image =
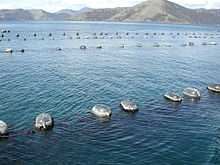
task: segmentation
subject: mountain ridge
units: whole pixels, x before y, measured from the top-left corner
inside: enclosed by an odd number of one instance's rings
[[[193,24],[220,24],[220,9],[190,9],[169,1],[167,0],[149,0],[140,3],[132,7],[122,7],[110,8],[98,9],[84,8],[78,11],[69,9],[64,9],[57,12],[53,13],[48,12],[41,9],[23,10],[25,9],[4,9],[0,10],[0,21],[33,21],[60,20],[83,21],[111,21],[134,22],[149,22],[170,23]]]

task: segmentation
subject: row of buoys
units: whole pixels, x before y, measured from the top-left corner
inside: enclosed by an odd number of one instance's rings
[[[190,88],[185,88],[183,91],[183,95],[188,98],[193,99],[199,99],[201,98],[201,94],[199,90],[195,88],[189,87]],[[175,102],[182,102],[183,99],[184,98],[177,93],[173,92],[169,92],[165,94],[164,97],[169,100]],[[220,84],[211,84],[213,85],[210,85],[206,88],[209,90],[216,93],[220,93]]]
[[[40,113],[35,119],[34,128],[40,131],[45,131],[53,128],[54,124],[54,120],[50,114],[46,113]],[[110,107],[106,105],[102,104],[96,104],[90,111],[91,113],[96,116],[102,118],[110,118],[112,115],[112,111]],[[137,104],[130,100],[124,100],[120,102],[120,106],[123,111],[130,113],[134,113],[138,111],[139,110]],[[189,87],[190,88],[185,88],[183,92],[184,96],[188,97],[192,99],[200,99],[201,95],[198,89]],[[181,102],[183,99],[184,98],[174,92],[169,92],[164,95],[164,97],[167,99],[174,102]],[[9,137],[8,126],[5,122],[0,120],[0,137]],[[220,93],[220,84],[213,84],[208,86],[208,90],[212,91],[213,92]]]
[[[178,36],[182,35],[187,36],[190,38],[201,38],[209,36],[213,37],[214,36],[219,36],[220,34],[218,33],[198,33],[192,32],[194,33],[186,32],[182,33],[176,32],[177,33],[171,32],[172,33],[158,32],[140,32],[142,33],[136,32],[109,32],[103,32],[95,33],[97,32],[93,33],[92,32],[92,36],[96,36],[94,37],[101,36],[109,36],[113,35],[120,36],[120,37],[125,35],[126,36],[132,36],[132,35],[136,36],[140,35],[149,36],[162,36],[166,35],[173,36]],[[10,30],[6,30],[4,29],[1,31],[3,35],[5,33],[10,33]],[[79,37],[81,33],[77,32],[76,31],[75,36]],[[50,32],[50,33],[46,34],[50,37],[54,36],[52,35],[54,34]],[[34,37],[37,37],[38,34],[35,31],[33,34]],[[63,31],[62,36],[67,36],[66,32],[64,32]],[[17,38],[21,36],[20,35],[19,33],[16,33],[16,36]],[[5,35],[1,36],[4,37],[4,36]],[[90,38],[89,36],[88,38]]]
[[[111,117],[112,113],[111,108],[108,106],[103,104],[99,104],[97,105],[96,105],[92,108],[91,113],[98,117],[104,118],[108,117],[107,118]],[[138,111],[138,107],[137,104],[130,100],[124,100],[120,102],[120,106],[122,110],[126,112],[133,113]]]
[[[4,51],[4,53],[10,53],[10,54],[14,52],[14,50],[10,48],[6,48]],[[21,49],[16,51],[23,53],[26,51],[23,49]]]
[[[54,120],[52,116],[50,114],[46,113],[42,113],[38,115],[37,116],[35,119],[34,128],[40,131],[44,131],[52,129],[54,125]],[[112,114],[111,108],[109,106],[101,104],[97,104],[92,108],[90,112],[96,116],[102,118],[110,118]],[[137,105],[133,102],[129,100],[125,100],[120,103],[121,109],[127,112],[136,112],[138,109]],[[9,137],[8,126],[4,121],[0,120],[0,137]]]
[[[119,35],[121,36],[115,36],[117,37],[111,36],[98,36],[100,37],[96,36],[76,36],[78,37],[69,36],[70,41],[71,40],[75,38],[76,39],[123,39],[123,36]],[[196,37],[189,36],[190,40],[191,38],[198,39],[205,39],[209,38],[205,36],[204,37],[198,36],[199,37],[195,36]],[[3,34],[1,34],[1,38],[8,38]],[[20,35],[18,34],[16,34],[16,38],[20,38]],[[130,39],[134,39],[136,37],[134,36],[130,36]],[[52,36],[52,34],[47,35],[49,36],[50,39]],[[149,37],[144,37],[145,39],[149,39]],[[213,37],[209,37],[212,39],[216,38],[212,36]],[[129,37],[125,37],[125,39],[129,39]],[[173,36],[171,37],[175,39],[175,36]],[[36,38],[36,35],[33,36]],[[151,38],[154,38],[152,35]],[[52,39],[55,40],[55,38]],[[43,38],[42,36],[41,38]],[[220,38],[219,36],[218,38]]]
[[[34,125],[35,129],[39,130],[40,131],[45,131],[50,129],[53,128],[54,124],[54,121],[51,115],[47,113],[42,113],[40,114],[36,117]],[[0,120],[0,137],[3,138],[7,138],[9,137],[8,126],[4,121]]]
[[[167,43],[161,43],[163,44],[155,43],[154,42],[153,47],[157,48],[162,47],[172,47],[172,45]],[[188,43],[186,43],[179,46],[185,47],[189,46],[190,47],[195,46],[195,43],[191,42]],[[217,43],[216,42],[212,42],[206,43],[208,42],[204,42],[200,45],[217,45]],[[7,48],[3,51],[6,53],[13,53],[14,51],[14,50],[10,48]],[[85,45],[81,45],[80,48],[82,50],[86,50],[87,48],[87,46]],[[143,45],[139,43],[140,44],[138,44],[135,46],[140,48],[144,46]],[[97,49],[101,49],[104,47],[101,45],[96,46]],[[25,50],[23,49],[21,49],[16,51],[24,53]],[[123,44],[119,46],[119,48],[123,48],[127,47]],[[58,51],[62,51],[62,48],[58,47],[55,49]]]
[[[3,29],[2,28],[1,33],[10,33],[10,30]]]

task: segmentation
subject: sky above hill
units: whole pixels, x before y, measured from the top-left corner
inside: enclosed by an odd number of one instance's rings
[[[80,9],[84,7],[98,8],[102,8],[123,7],[127,7],[132,6],[145,0],[0,0],[0,9],[13,9],[17,8],[32,9],[43,9],[47,11],[53,12],[57,11],[61,9],[72,9],[76,10]],[[220,8],[220,0],[169,0],[171,1],[190,8],[209,8],[207,9],[214,8]]]

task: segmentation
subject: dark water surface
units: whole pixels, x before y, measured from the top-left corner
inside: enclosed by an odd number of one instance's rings
[[[0,43],[1,52],[8,47],[12,48],[16,51],[24,48],[26,53],[14,52],[12,54],[0,53],[0,119],[8,123],[10,132],[22,134],[0,141],[0,164],[88,164],[141,165],[152,164],[159,165],[220,164],[220,96],[209,92],[205,89],[209,83],[220,83],[220,33],[217,28],[179,25],[143,24],[97,23],[55,22],[21,23],[6,23],[1,23],[0,28],[11,29],[10,33],[6,34]],[[196,87],[201,90],[202,96],[201,101],[193,102],[189,100],[184,100],[181,105],[175,105],[163,99],[163,94],[171,90],[181,93],[184,88],[189,86]],[[24,134],[33,128],[34,117],[41,112],[50,112],[55,119],[55,126],[53,130],[46,133]],[[105,121],[96,118],[87,112],[97,103],[103,103],[112,107],[113,114],[111,120]],[[134,115],[126,114],[119,109],[119,101],[130,98],[137,102],[140,110]],[[202,46],[201,42],[218,42],[217,46]],[[181,43],[195,42],[195,46],[182,47]],[[81,44],[87,45],[87,50],[79,50]],[[152,47],[156,42],[164,45],[159,47]],[[93,33],[97,33],[98,39],[93,39]],[[96,49],[97,45],[102,45],[104,49]],[[56,47],[61,47],[63,51],[56,51]],[[81,38],[76,40],[77,31]],[[125,45],[125,48],[120,48],[120,45]],[[47,36],[52,32],[52,37]],[[16,38],[18,32],[20,37]],[[32,36],[36,33],[37,37]],[[61,35],[65,32],[65,36]]]

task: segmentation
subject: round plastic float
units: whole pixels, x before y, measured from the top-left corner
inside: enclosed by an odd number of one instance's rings
[[[165,94],[164,97],[169,100],[175,102],[181,102],[183,100],[182,97],[177,94],[178,93],[173,92],[169,92]]]
[[[112,113],[111,108],[107,106],[102,104],[97,104],[99,105],[96,105],[92,108],[91,113],[99,117],[111,117]]]
[[[127,112],[134,112],[138,111],[138,107],[135,103],[130,100],[123,100],[125,101],[121,101],[120,105],[122,109],[123,110]]]
[[[81,44],[80,49],[84,50],[88,48],[84,45],[82,45]]]
[[[220,84],[213,84],[208,86],[208,90],[212,91],[213,92],[220,93]]]
[[[201,95],[198,89],[189,87],[189,88],[184,89],[183,94],[187,97],[195,99],[199,99],[201,96]]]
[[[6,123],[4,121],[0,120],[0,137],[3,136],[8,135],[8,127]]]
[[[54,124],[53,118],[52,118],[50,114],[46,113],[42,113],[38,115],[35,120],[35,128],[37,128],[39,130],[48,130],[52,128],[53,128]]]
[[[7,48],[3,51],[6,53],[12,53],[14,51],[10,48]]]

